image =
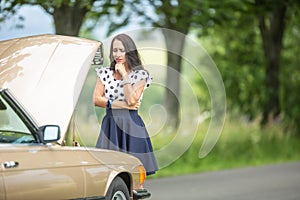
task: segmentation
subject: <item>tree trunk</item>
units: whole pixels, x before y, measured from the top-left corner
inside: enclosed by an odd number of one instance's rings
[[[179,124],[180,120],[179,113],[180,106],[179,102],[180,98],[180,78],[181,68],[182,54],[184,46],[185,41],[185,37],[175,31],[165,30],[163,32],[167,47],[167,76],[165,93],[164,100],[164,106],[167,112],[168,117],[167,120],[167,125],[176,128]]]
[[[264,103],[263,112],[261,123],[263,125],[267,124],[269,121],[273,121],[280,113],[280,100],[279,96],[280,82],[279,78],[280,74],[280,59],[282,46],[282,42],[285,26],[284,22],[286,10],[286,4],[281,4],[277,5],[275,4],[267,17],[265,13],[260,13],[258,17],[260,30],[263,44],[263,48],[266,62],[266,70],[265,89],[266,91]]]
[[[81,7],[79,1],[76,1],[75,5],[62,4],[60,7],[55,8],[53,14],[55,26],[56,34],[62,35],[77,36],[79,35],[79,32],[85,16],[88,11],[85,7]]]

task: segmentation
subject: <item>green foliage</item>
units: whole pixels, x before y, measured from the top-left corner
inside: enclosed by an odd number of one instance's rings
[[[130,2],[125,3],[125,0],[118,0],[114,1],[106,0],[55,0],[51,1],[39,0],[4,0],[2,4],[1,0],[0,15],[0,23],[3,22],[13,16],[14,16],[21,6],[26,5],[39,6],[44,9],[44,11],[51,15],[54,19],[55,28],[56,33],[66,35],[73,35],[78,36],[80,30],[85,35],[87,31],[91,32],[91,31],[99,22],[103,23],[114,18],[108,25],[110,25],[108,33],[115,31],[117,28],[128,25],[128,19],[132,12],[123,12],[126,6],[130,5]],[[17,27],[22,27],[23,15],[18,17]]]
[[[154,178],[187,174],[237,168],[249,166],[255,166],[287,162],[296,161],[300,159],[300,145],[299,147],[300,138],[294,136],[286,132],[279,126],[272,126],[261,129],[258,122],[250,123],[241,119],[227,117],[227,120],[221,136],[214,148],[205,158],[199,159],[199,151],[202,144],[205,133],[207,129],[207,123],[200,126],[199,131],[193,143],[190,147],[180,158],[170,165],[158,171],[156,175],[149,177]],[[159,149],[169,142],[172,138],[168,137],[152,139],[153,144],[156,149]]]
[[[199,40],[206,48],[219,69],[223,79],[226,90],[228,108],[233,110],[237,108],[240,111],[248,115],[252,118],[256,116],[263,107],[260,107],[262,99],[261,98],[264,93],[263,82],[265,77],[262,58],[261,43],[259,40],[258,31],[255,27],[255,20],[248,16],[241,16],[237,19],[221,27],[217,27],[210,31],[209,36],[203,37]],[[204,86],[202,80],[198,80],[197,84],[203,88]],[[223,32],[224,27],[232,27],[232,29],[228,29]]]
[[[136,20],[141,19],[145,24],[176,29],[185,32],[187,27],[192,27],[199,37],[200,41],[208,51],[220,71],[223,78],[227,96],[228,108],[237,118],[227,119],[225,128],[219,141],[211,153],[203,159],[199,159],[198,154],[208,124],[203,124],[200,128],[198,134],[191,147],[173,164],[159,171],[154,177],[215,170],[230,168],[290,161],[300,159],[299,137],[294,137],[292,133],[300,135],[300,97],[298,93],[300,89],[300,70],[299,66],[300,60],[300,29],[299,24],[300,14],[300,6],[299,1],[287,0],[277,0],[289,5],[287,12],[286,28],[282,53],[280,77],[280,95],[281,117],[284,123],[279,120],[277,124],[261,129],[256,121],[260,116],[263,109],[263,103],[267,92],[264,83],[266,77],[264,55],[258,28],[257,15],[257,5],[261,5],[260,9],[268,9],[268,5],[276,4],[270,0],[258,1],[254,0],[202,1],[197,0],[187,1],[153,1],[153,2],[134,0],[98,1],[73,1],[59,0],[51,1],[33,0],[29,1],[13,0],[7,0],[0,6],[6,6],[1,8],[0,22],[15,14],[19,7],[24,4],[41,5],[48,13],[53,11],[53,6],[59,7],[64,4],[71,6],[76,2],[81,2],[81,8],[84,7],[90,11],[86,16],[84,25],[80,34],[90,38],[89,32],[99,23],[99,19],[111,22],[109,31],[115,31],[118,27],[127,25],[131,16]],[[99,123],[103,116],[103,109],[97,109],[82,103],[92,104],[92,92],[95,82],[95,73],[92,68],[87,79],[87,90],[83,91],[79,104],[82,108],[77,111],[85,122],[78,127],[83,135],[77,135],[81,145],[93,146],[99,132],[90,125],[91,115],[96,111]],[[152,87],[145,92],[143,105],[140,113],[146,113],[152,105],[163,102],[163,88]],[[198,77],[193,86],[198,92],[201,110],[210,110],[210,97],[204,81]],[[175,136],[171,134],[163,137],[153,137],[154,148],[158,150],[168,143]],[[161,132],[169,133],[172,129],[164,128]],[[246,121],[240,121],[240,116],[245,116]],[[166,23],[174,23],[173,27],[169,27]],[[113,20],[109,19],[110,14],[114,16]],[[180,19],[187,19],[187,21],[177,21]],[[145,115],[146,121],[151,121]],[[147,9],[152,9],[149,13]]]
[[[237,112],[241,115],[246,115],[251,120],[260,118],[264,107],[264,102],[268,96],[269,92],[265,86],[265,81],[269,75],[265,71],[266,66],[260,33],[258,28],[258,24],[256,12],[258,8],[255,6],[254,1],[239,1],[239,2],[232,0],[222,4],[224,10],[220,10],[220,6],[211,4],[214,8],[215,12],[215,26],[208,30],[208,35],[203,36],[199,39],[206,48],[219,69],[222,75],[226,90],[228,109],[232,112]],[[289,1],[286,19],[286,26],[281,57],[280,84],[280,98],[281,116],[287,128],[297,134],[300,134],[299,112],[300,108],[300,101],[299,96],[296,91],[299,91],[299,60],[298,56],[299,52],[299,39],[300,35],[299,26],[299,4]],[[202,79],[198,79],[196,83],[200,88],[197,90],[203,91],[206,87]],[[203,98],[203,96],[198,101],[204,106],[209,97]],[[259,9],[266,8],[263,3]],[[235,6],[230,7],[234,2]],[[222,16],[225,20],[220,20]]]
[[[282,86],[281,95],[282,114],[288,130],[292,130],[296,134],[300,135],[300,101],[300,96],[297,91],[300,91],[300,70],[299,66],[300,60],[299,56],[295,56],[300,54],[300,49],[299,45],[294,44],[300,44],[300,29],[299,24],[300,12],[300,8],[296,9],[290,10],[289,17],[289,22],[284,43],[284,49],[282,63],[282,73],[280,78]]]

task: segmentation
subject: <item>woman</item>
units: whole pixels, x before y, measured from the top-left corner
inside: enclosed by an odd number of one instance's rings
[[[106,108],[106,115],[103,119],[100,134],[97,142],[96,147],[101,148],[115,150],[129,153],[139,158],[145,167],[148,175],[154,174],[158,169],[151,142],[143,121],[138,114],[138,109],[140,106],[144,89],[149,86],[152,80],[148,73],[143,67],[134,41],[127,34],[121,34],[114,37],[111,43],[110,52],[110,59],[111,63],[110,67],[96,69],[98,78],[94,92],[94,102],[95,106]]]

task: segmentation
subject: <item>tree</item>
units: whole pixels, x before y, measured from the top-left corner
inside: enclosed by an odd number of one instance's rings
[[[232,5],[228,4],[215,5],[214,27],[208,30],[208,34],[203,38],[210,42],[206,45],[210,54],[221,72],[226,90],[227,102],[228,109],[232,112],[237,110],[244,115],[247,115],[251,120],[261,113],[262,107],[262,102],[261,98],[264,94],[263,84],[264,78],[263,52],[261,48],[261,42],[259,38],[259,31],[256,22],[256,17],[249,13],[248,9],[237,2]],[[201,86],[202,81],[198,80],[198,85]]]
[[[260,32],[262,44],[262,48],[264,53],[265,67],[265,74],[264,87],[265,93],[262,99],[262,115],[261,124],[264,125],[268,123],[273,121],[278,117],[281,112],[280,97],[280,91],[281,87],[280,80],[280,74],[282,73],[281,66],[281,62],[283,43],[284,34],[286,30],[287,16],[287,12],[288,8],[292,8],[294,5],[299,6],[299,2],[288,0],[277,0],[276,2],[269,0],[256,0],[252,3],[248,3],[248,1],[244,1],[246,5],[250,5],[250,9],[257,18],[258,25]]]
[[[300,95],[296,92],[300,90],[300,67],[299,69],[300,58],[294,55],[300,55],[300,46],[296,44],[300,44],[300,28],[299,24],[300,14],[300,6],[289,7],[287,14],[287,20],[290,22],[286,24],[286,31],[284,39],[284,49],[282,53],[282,72],[280,78],[281,91],[281,95],[280,102],[282,115],[287,128],[287,130],[300,136],[300,114],[299,116],[300,108]]]
[[[297,125],[294,120],[296,116],[294,111],[299,109],[296,95],[287,95],[288,91],[293,91],[299,87],[299,83],[298,78],[285,80],[284,74],[291,72],[291,63],[295,63],[296,57],[290,55],[295,55],[295,52],[289,52],[297,50],[297,37],[295,33],[291,33],[291,30],[299,30],[296,21],[299,20],[299,1],[279,0],[275,1],[263,0],[250,1],[246,0],[242,1],[230,1],[218,6],[213,6],[216,10],[216,18],[215,22],[220,22],[211,31],[219,40],[219,44],[225,49],[216,48],[214,52],[220,65],[225,82],[227,93],[231,108],[237,108],[245,114],[249,114],[250,119],[261,116],[261,123],[263,126],[281,116],[285,116],[292,124]],[[293,77],[299,77],[297,70],[293,72]],[[288,26],[290,30],[289,35],[285,36]],[[283,57],[284,54],[289,55],[289,57]],[[284,46],[289,44],[289,49]],[[286,45],[284,41],[290,41]],[[221,33],[222,30],[226,30]]]
[[[1,9],[3,13],[0,18],[0,22],[3,21],[16,13],[17,10],[23,5],[33,5],[40,6],[49,14],[53,17],[56,34],[75,36],[79,35],[83,23],[87,20],[93,21],[92,26],[103,17],[107,17],[110,15],[120,14],[122,12],[124,0],[109,1],[111,0],[54,0],[50,1],[38,0],[4,0],[3,5]],[[119,26],[125,25],[123,21],[123,24],[119,24]]]
[[[278,117],[280,113],[280,96],[279,98],[280,84],[279,80],[280,74],[280,66],[281,54],[283,37],[285,29],[285,19],[286,15],[287,7],[286,1],[278,1],[277,4],[267,0],[265,1],[256,1],[254,5],[258,8],[258,23],[261,35],[266,65],[265,74],[266,72],[265,86],[267,94],[264,101],[263,112],[261,123],[263,124],[267,124],[268,120],[274,120],[274,118]]]
[[[186,1],[184,0],[160,0],[154,1],[132,0],[121,0],[111,1],[107,0],[103,1],[97,0],[56,0],[52,1],[34,0],[5,0],[6,10],[12,12],[22,5],[26,4],[33,5],[39,5],[48,13],[53,16],[54,20],[55,28],[57,34],[70,35],[77,36],[84,21],[93,21],[93,25],[100,17],[114,14],[121,15],[123,19],[116,23],[113,20],[110,24],[110,32],[121,26],[127,25],[132,12],[136,12],[152,25],[158,27],[164,28],[179,32],[183,34],[188,34],[191,28],[200,27],[207,22],[207,10],[203,1],[199,0]],[[179,75],[181,71],[181,53],[184,48],[184,39],[177,40],[176,36],[176,32],[171,32],[163,31],[166,40],[168,61],[167,65],[174,70],[168,70],[167,79],[167,88],[165,92],[164,103],[166,109],[169,114],[168,120],[168,124],[175,127],[179,124],[179,110],[180,86]],[[144,12],[145,8],[153,7],[154,11],[158,17],[151,16]],[[126,10],[126,6],[132,8]],[[112,8],[114,12],[110,12]]]
[[[189,1],[183,0],[160,0],[148,2],[141,0],[135,0],[132,4],[136,13],[144,18],[143,23],[150,23],[152,26],[164,28],[163,33],[168,51],[167,54],[167,64],[168,68],[167,73],[166,87],[164,99],[164,106],[168,114],[167,126],[177,127],[179,124],[179,103],[178,98],[180,98],[180,81],[179,76],[182,70],[182,53],[184,48],[185,40],[184,38],[179,38],[177,32],[186,35],[189,33],[192,28],[200,27],[208,22],[208,11],[205,4],[200,0],[193,0]],[[155,15],[144,12],[145,7],[149,9],[152,7]]]

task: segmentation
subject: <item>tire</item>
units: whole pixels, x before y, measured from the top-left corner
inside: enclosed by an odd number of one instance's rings
[[[125,183],[122,178],[118,177],[116,177],[111,184],[108,190],[106,195],[105,200],[130,200],[129,192],[127,187]]]

